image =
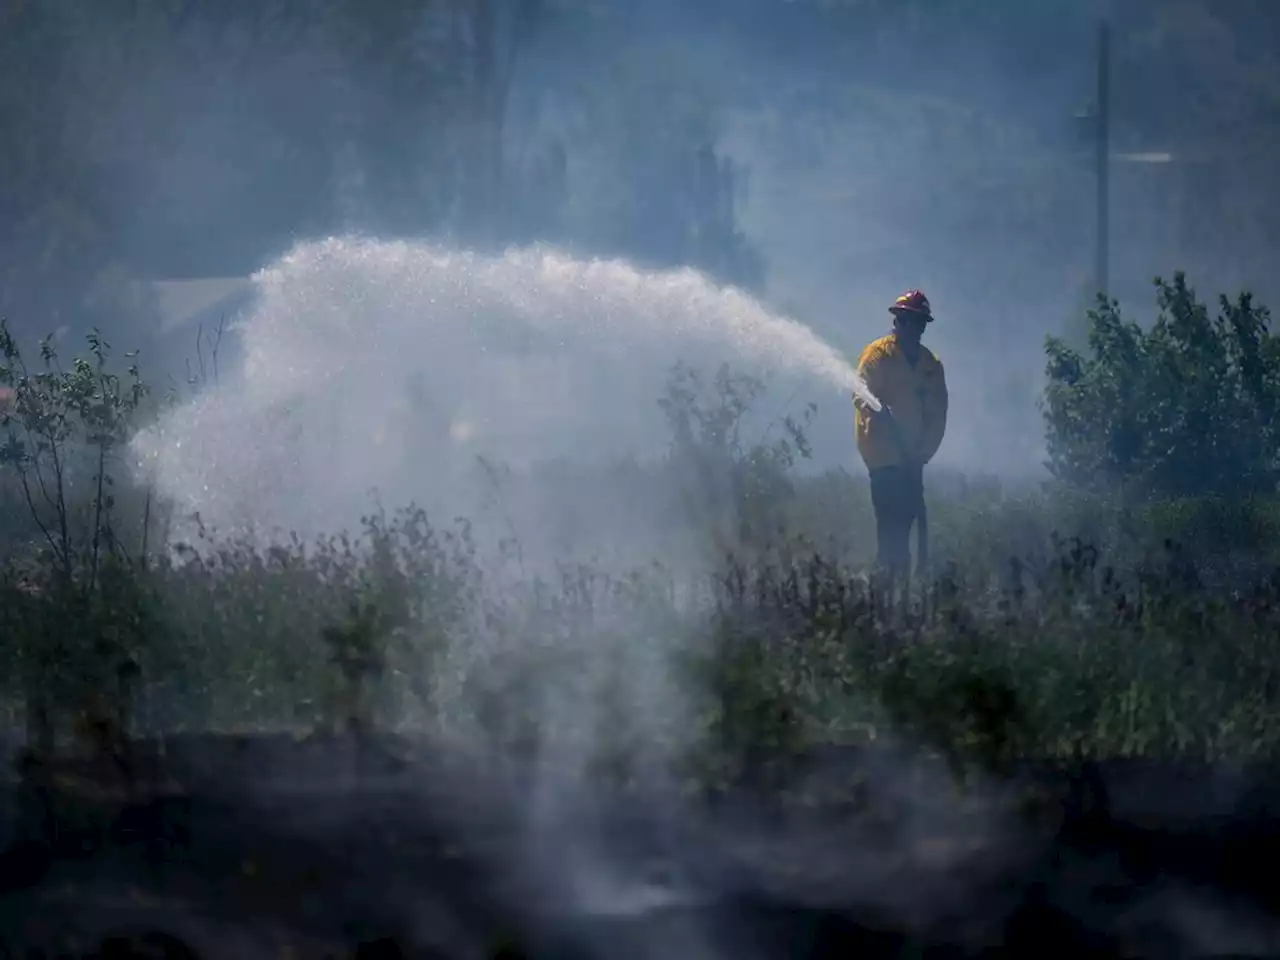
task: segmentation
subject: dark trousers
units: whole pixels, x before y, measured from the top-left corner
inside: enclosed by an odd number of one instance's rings
[[[910,573],[910,533],[914,524],[924,519],[923,468],[894,465],[869,471],[871,495],[877,526],[878,561],[881,568],[887,573],[904,576]],[[926,559],[920,556],[919,562],[923,563]]]

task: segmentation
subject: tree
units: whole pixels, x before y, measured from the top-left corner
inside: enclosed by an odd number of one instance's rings
[[[745,190],[745,171],[716,148],[721,139],[718,95],[696,50],[665,37],[625,42],[606,59],[601,57],[591,85],[569,95],[576,107],[569,142],[574,174],[565,229],[572,239],[595,251],[622,256],[656,267],[691,265],[720,281],[758,290],[764,279],[763,259],[738,228],[737,207]]]
[[[41,345],[41,367],[29,370],[6,323],[0,318],[0,383],[5,399],[0,411],[0,480],[14,481],[38,537],[35,554],[24,548],[0,570],[0,629],[9,653],[16,653],[23,680],[29,742],[48,754],[54,745],[53,704],[102,689],[104,676],[113,673],[122,681],[133,674],[147,623],[146,600],[135,575],[147,562],[151,501],[148,493],[137,528],[129,531],[116,497],[123,492],[115,479],[125,472],[119,455],[133,431],[147,391],[132,353],[125,378],[109,369],[108,346],[95,331],[88,336],[89,358],[77,358],[64,370],[49,339]],[[18,568],[23,584],[15,591],[10,575]]]
[[[810,402],[798,418],[786,414],[754,439],[744,436],[753,407],[766,393],[766,382],[749,374],[734,374],[727,364],[721,365],[710,383],[697,371],[679,362],[670,372],[664,395],[657,401],[671,431],[670,462],[681,484],[681,493],[691,522],[709,522],[713,539],[721,549],[764,544],[781,526],[783,506],[795,496],[788,473],[799,459],[810,459],[812,452],[806,432],[818,408]],[[781,428],[778,435],[771,436],[774,426]]]
[[[467,4],[464,25],[469,44],[460,45],[468,54],[465,111],[463,115],[466,147],[461,185],[464,220],[470,231],[480,238],[492,237],[505,222],[507,213],[507,174],[503,148],[503,136],[507,105],[517,58],[523,41],[535,27],[542,12],[542,0],[510,0],[498,5],[492,0],[472,0]]]
[[[685,257],[688,262],[725,282],[749,289],[758,289],[764,282],[764,260],[738,227],[735,202],[745,187],[743,170],[730,157],[719,158],[710,143],[705,143],[695,154],[691,194],[691,213]]]
[[[1051,470],[1064,483],[1101,492],[1119,488],[1141,497],[1273,494],[1279,481],[1280,341],[1269,330],[1269,313],[1246,292],[1233,301],[1221,296],[1218,317],[1212,318],[1179,271],[1172,283],[1156,280],[1160,315],[1148,331],[1121,317],[1118,302],[1102,299],[1089,316],[1088,353],[1077,352],[1055,337],[1047,338],[1047,384],[1043,403]]]
[[[5,132],[5,148],[0,153],[0,317],[39,317],[41,323],[56,329],[68,322],[92,282],[97,253],[106,240],[106,223],[93,194],[92,171],[68,124],[69,102],[74,96],[62,21],[50,4],[29,2],[0,5],[0,128]]]

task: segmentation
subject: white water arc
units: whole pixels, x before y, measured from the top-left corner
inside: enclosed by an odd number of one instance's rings
[[[655,401],[674,362],[760,366],[817,380],[826,387],[871,398],[848,362],[805,325],[772,313],[747,293],[717,286],[692,269],[650,272],[618,260],[581,260],[542,248],[517,249],[502,256],[483,256],[424,243],[335,238],[300,245],[253,276],[254,302],[236,326],[244,355],[239,367],[133,439],[140,469],[185,513],[197,512],[218,531],[278,529],[310,535],[352,528],[369,508],[371,490],[390,508],[412,501],[460,512],[477,453],[514,465],[556,456],[641,454],[660,448],[666,436]]]

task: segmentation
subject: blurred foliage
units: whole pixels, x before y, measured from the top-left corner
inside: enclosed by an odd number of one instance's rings
[[[540,108],[510,104],[517,72],[551,28],[570,34],[581,20],[599,18],[589,4],[540,0],[397,0],[372,6],[347,0],[280,0],[248,5],[189,0],[147,4],[110,0],[85,7],[33,0],[7,6],[0,36],[0,118],[12,144],[0,164],[0,315],[50,319],[80,336],[90,328],[148,321],[132,280],[245,275],[301,237],[358,229],[388,236],[432,233],[479,245],[543,239],[602,244],[611,252],[666,263],[689,263],[743,285],[759,284],[762,266],[734,223],[733,199],[742,192],[742,172],[715,151],[711,129],[684,116],[711,112],[705,94],[682,85],[651,82],[648,60],[633,59],[606,83],[558,93],[584,123],[560,131],[539,123]],[[627,217],[606,208],[605,198],[633,204]],[[585,200],[590,224],[574,213]],[[648,191],[645,169],[661,188]]]
[[[771,438],[769,428],[759,438],[748,438],[746,418],[767,387],[759,378],[734,373],[722,364],[710,384],[695,370],[680,363],[672,370],[665,395],[657,401],[673,434],[669,462],[678,482],[689,524],[703,523],[711,541],[723,552],[731,544],[742,545],[768,541],[785,523],[783,511],[796,494],[789,472],[797,461],[812,456],[804,430],[816,412],[816,405],[808,405],[799,419],[786,414],[778,424],[781,436]]]
[[[723,282],[753,290],[764,286],[766,265],[738,226],[738,210],[748,197],[747,169],[720,149],[722,111],[698,47],[675,37],[657,44],[639,44],[617,56],[609,56],[572,90],[580,118],[566,126],[582,172],[565,208],[566,239],[590,249],[627,256],[649,265],[693,265]]]
[[[1102,299],[1090,314],[1089,351],[1086,356],[1049,337],[1045,410],[1051,466],[1056,476],[1075,486],[1101,491],[1120,486],[1142,497],[1177,497],[1274,495],[1280,475],[1276,414],[1280,409],[1280,343],[1269,331],[1269,313],[1245,292],[1233,302],[1222,296],[1217,317],[1212,317],[1179,272],[1171,284],[1156,280],[1160,314],[1148,331],[1121,317],[1118,302]]]
[[[1033,303],[1071,263],[1090,259],[1079,199],[1087,189],[1088,163],[1065,145],[1068,126],[1000,94],[977,101],[947,86],[947,75],[993,53],[1010,78],[1052,64],[1057,77],[1087,65],[1091,52],[1090,14],[1075,4],[822,2],[796,3],[702,1],[696,6],[565,0],[398,0],[376,5],[337,0],[225,4],[204,0],[76,5],[27,0],[4,5],[0,33],[0,117],[11,143],[0,163],[0,313],[82,332],[140,317],[135,277],[244,274],[301,236],[353,228],[385,234],[432,233],[481,243],[544,239],[660,263],[688,263],[750,289],[764,286],[767,265],[741,223],[750,180],[727,123],[754,125],[762,145],[786,144],[788,156],[839,160],[842,182],[858,185],[839,221],[874,235],[876,222],[928,224],[907,243],[910,258],[881,240],[833,240],[837,273],[851,263],[867,275],[892,272],[904,261],[961,257],[953,238],[978,231],[1018,255],[1017,262],[977,255],[956,266],[953,297],[976,302],[998,283],[1011,300]],[[1151,190],[1176,214],[1160,230],[1181,257],[1235,273],[1232,284],[1262,283],[1275,241],[1277,203],[1268,173],[1278,118],[1269,14],[1256,2],[1130,3],[1116,9],[1116,142],[1173,151],[1179,159]],[[832,66],[879,58],[905,44],[920,52],[913,70],[843,75]],[[752,56],[775,37],[813,52],[811,71]],[[684,26],[723,28],[748,45],[734,57]],[[786,185],[803,190],[803,168]],[[1117,185],[1116,200],[1139,189]]]

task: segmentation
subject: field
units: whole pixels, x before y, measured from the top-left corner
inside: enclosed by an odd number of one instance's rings
[[[678,532],[685,561],[628,567],[578,554],[525,562],[517,529],[496,545],[463,520],[440,522],[414,506],[371,511],[360,528],[307,543],[295,536],[270,545],[198,535],[170,550],[158,549],[172,513],[120,469],[119,447],[154,406],[135,368],[118,376],[98,340],[68,370],[28,374],[6,333],[7,377],[23,398],[13,409],[0,489],[6,553],[2,690],[13,726],[48,750],[88,722],[150,735],[179,731],[377,728],[475,740],[500,751],[570,741],[580,762],[621,772],[634,763],[658,762],[709,784],[741,770],[743,759],[891,736],[917,741],[959,763],[1030,757],[1265,757],[1275,750],[1278,500],[1264,493],[1143,497],[1057,481],[1015,491],[936,471],[930,478],[932,569],[904,601],[878,596],[867,574],[875,537],[865,477],[842,470],[817,476],[797,469],[807,452],[803,420],[788,419],[769,446],[729,442],[761,384],[723,372],[700,394],[677,369],[660,404],[673,428],[668,460],[604,476],[574,476],[565,464],[547,485],[577,490],[613,485],[634,501],[646,489],[663,530]]]
[[[787,509],[794,536],[738,552],[692,585],[657,567],[620,574],[576,564],[540,581],[490,583],[475,545],[454,525],[440,529],[412,509],[375,520],[348,538],[259,549],[248,543],[196,543],[176,559],[153,555],[145,565],[104,560],[95,584],[33,584],[33,571],[10,569],[5,585],[6,695],[15,720],[34,685],[63,705],[113,695],[122,663],[134,672],[130,723],[141,731],[312,728],[354,712],[376,726],[479,724],[496,745],[537,738],[541,696],[573,703],[608,754],[677,703],[695,710],[694,728],[681,724],[681,738],[725,757],[742,750],[854,741],[882,732],[919,737],[957,755],[1268,755],[1275,747],[1277,587],[1267,547],[1279,515],[1271,502],[1196,502],[1122,511],[1099,499],[986,493],[936,500],[931,511],[937,575],[915,589],[909,605],[885,609],[866,576],[866,544],[875,543],[862,479],[839,476],[799,480]],[[645,666],[654,698],[606,721],[595,714],[597,701],[619,705],[609,686],[649,656],[671,660]],[[819,534],[818,517],[845,517]],[[576,657],[589,671],[560,669]]]
[[[590,796],[599,831],[635,831],[629,810],[711,810],[705,827],[767,836],[785,823],[844,823],[863,848],[887,830],[906,885],[954,883],[957,872],[1043,888],[1047,880],[1006,848],[1010,835],[1052,862],[1056,897],[1071,899],[1059,846],[1138,844],[1151,870],[1184,870],[1186,883],[1219,883],[1199,847],[1179,853],[1178,816],[1196,818],[1209,843],[1269,843],[1264,832],[1216,840],[1206,823],[1240,811],[1278,756],[1276,628],[1280,623],[1276,498],[1260,493],[1135,496],[1059,482],[1018,491],[939,472],[930,481],[934,568],[903,597],[887,597],[868,575],[873,530],[865,479],[848,473],[803,474],[804,423],[790,422],[774,445],[740,449],[694,408],[663,406],[676,429],[669,459],[633,471],[628,483],[667,492],[670,530],[701,549],[699,565],[531,562],[510,539],[494,547],[464,521],[441,523],[413,506],[369,513],[362,528],[309,543],[296,537],[271,545],[199,536],[171,550],[158,549],[170,513],[116,469],[118,448],[149,402],[98,355],[63,372],[20,377],[2,480],[6,565],[0,585],[0,693],[14,745],[25,742],[5,855],[17,911],[57,918],[46,874],[77,884],[185,882],[187,903],[231,895],[224,857],[269,849],[279,871],[328,854],[326,830],[372,830],[361,818],[382,804],[460,807],[483,819],[481,795],[519,798],[484,827],[446,828],[500,846],[528,832],[530,810],[559,811],[538,829],[573,833],[572,810]],[[817,957],[853,948],[897,956],[866,911],[888,911],[882,927],[928,939],[946,926],[938,903],[880,902],[864,866],[861,881],[832,876],[829,895],[857,900],[858,913],[804,913],[792,880],[752,878],[734,915],[743,930],[809,930]],[[1232,770],[1231,801],[1211,814],[1175,810],[1139,838],[1089,812],[1125,793],[1161,793],[1170,804],[1219,788]],[[114,845],[127,814],[144,819],[143,862],[200,821],[203,867],[182,869],[82,856]],[[979,940],[1037,910],[1025,897],[962,935]],[[783,830],[768,872],[816,841]],[[349,854],[368,876],[391,867],[360,840]],[[386,931],[396,925],[364,903],[347,911]],[[320,819],[310,835],[288,812],[299,800]],[[273,923],[313,928],[282,902]],[[429,829],[407,813],[386,813],[409,832]],[[999,855],[977,839],[998,820]],[[429,858],[419,868],[437,879],[453,869]],[[345,896],[321,883],[331,909]],[[473,850],[470,870],[494,868]],[[392,753],[397,774],[375,773]]]

